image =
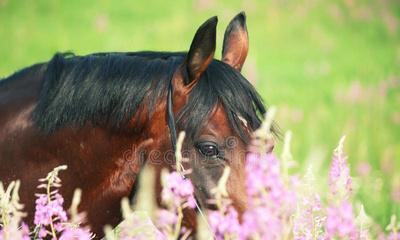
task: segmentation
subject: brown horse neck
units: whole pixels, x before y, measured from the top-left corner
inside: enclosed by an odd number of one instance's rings
[[[23,71],[6,80],[0,87],[0,180],[7,185],[13,180],[20,179],[22,183],[20,191],[21,202],[25,204],[25,210],[28,214],[27,222],[32,223],[35,207],[34,203],[35,195],[39,190],[35,187],[40,183],[35,180],[43,177],[56,166],[67,165],[68,169],[60,174],[62,181],[62,187],[60,191],[65,199],[64,207],[68,209],[74,189],[80,187],[83,192],[83,200],[80,206],[81,210],[88,212],[88,221],[94,232],[101,236],[103,231],[103,226],[107,224],[116,225],[121,221],[120,202],[123,197],[129,197],[134,183],[146,156],[145,152],[152,140],[147,139],[148,134],[143,135],[141,130],[147,127],[136,128],[145,123],[139,121],[135,126],[137,131],[117,131],[104,127],[95,127],[90,124],[78,128],[66,127],[57,130],[51,133],[44,133],[36,127],[32,120],[31,115],[37,101],[43,78],[43,72],[41,67],[35,67]]]

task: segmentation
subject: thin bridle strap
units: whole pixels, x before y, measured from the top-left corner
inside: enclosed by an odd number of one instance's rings
[[[173,102],[172,98],[173,92],[173,88],[172,79],[173,79],[172,77],[169,83],[167,98],[167,121],[169,129],[172,147],[174,152],[176,151],[177,136],[175,119],[173,109]]]
[[[168,87],[167,102],[167,109],[168,125],[170,134],[171,142],[173,148],[174,154],[176,151],[177,138],[176,125],[173,110],[173,103],[172,98],[173,90],[172,77],[171,79]],[[200,214],[200,215],[210,232],[212,232],[211,228],[209,224],[205,215],[201,209],[199,205],[196,196],[196,208]],[[184,178],[186,178],[185,174],[180,175]]]

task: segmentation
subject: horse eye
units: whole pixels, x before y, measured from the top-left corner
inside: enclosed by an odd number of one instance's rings
[[[204,142],[196,144],[196,148],[198,149],[201,154],[207,157],[219,157],[219,151],[218,147],[215,143],[211,142]]]

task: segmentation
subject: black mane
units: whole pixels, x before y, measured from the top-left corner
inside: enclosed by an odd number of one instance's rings
[[[33,114],[33,120],[42,131],[51,132],[66,125],[81,126],[89,121],[94,125],[106,125],[120,130],[138,110],[140,112],[145,97],[152,100],[146,106],[150,111],[150,115],[157,101],[166,97],[169,82],[173,74],[184,60],[187,53],[144,52],[136,52],[134,53],[101,53],[84,56],[75,56],[71,54],[56,54],[48,64],[38,102]],[[240,73],[221,61],[213,60],[198,83],[190,94],[190,100],[176,118],[178,126],[186,131],[190,136],[194,136],[205,122],[209,114],[217,104],[222,104],[225,108],[231,125],[238,134],[245,139],[245,135],[239,117],[244,118],[252,129],[258,128],[261,122],[260,118],[266,111],[261,99],[253,87]]]

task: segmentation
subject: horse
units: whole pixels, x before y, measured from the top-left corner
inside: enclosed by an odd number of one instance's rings
[[[240,72],[248,52],[248,37],[245,13],[241,12],[231,20],[225,32],[221,60],[215,59],[217,17],[210,18],[198,28],[187,52],[107,52],[80,56],[69,53],[56,53],[49,62],[39,63],[23,69],[0,81],[0,179],[5,185],[16,179],[21,180],[20,198],[28,215],[27,220],[32,222],[35,206],[34,202],[37,180],[58,165],[67,165],[69,170],[59,173],[63,183],[60,192],[66,200],[64,205],[69,205],[75,188],[81,188],[83,195],[79,210],[87,212],[87,221],[98,238],[103,235],[103,225],[116,226],[121,220],[120,203],[122,198],[134,196],[137,177],[144,164],[150,163],[158,169],[175,166],[174,159],[167,154],[175,151],[177,131],[186,131],[186,137],[181,150],[192,160],[183,164],[192,171],[188,176],[195,185],[195,196],[200,205],[205,208],[210,207],[211,190],[216,184],[225,166],[230,166],[231,172],[227,184],[227,189],[235,207],[241,213],[246,209],[245,175],[244,166],[246,147],[252,132],[259,127],[266,109],[261,98],[254,88]],[[194,228],[193,212],[185,214],[185,224]],[[155,190],[160,192],[159,183]]]

